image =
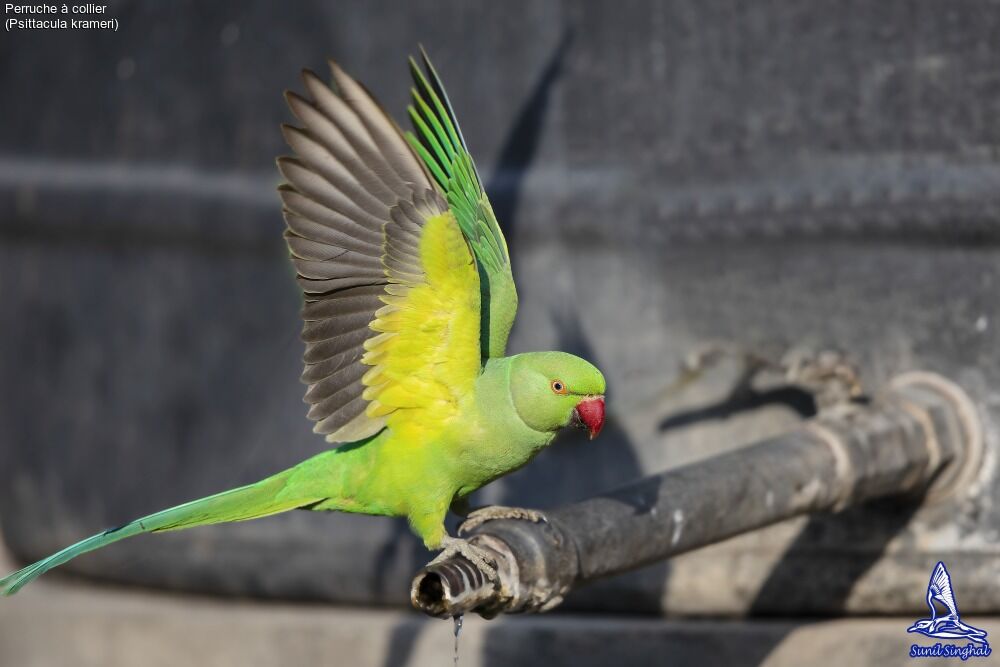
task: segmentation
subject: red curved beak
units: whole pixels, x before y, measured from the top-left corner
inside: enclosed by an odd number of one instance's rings
[[[589,432],[590,439],[595,438],[599,434],[603,427],[605,419],[605,404],[603,396],[597,396],[588,398],[578,403],[575,409],[575,415],[581,425],[585,427]]]

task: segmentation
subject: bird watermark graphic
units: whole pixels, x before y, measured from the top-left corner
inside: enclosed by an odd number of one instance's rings
[[[961,620],[949,573],[943,562],[938,562],[933,571],[927,589],[926,600],[931,613],[929,618],[917,620],[906,631],[910,633],[918,633],[932,638],[950,640],[929,645],[912,644],[909,653],[910,658],[958,658],[965,661],[973,657],[989,657],[992,652],[984,630],[970,625]],[[939,605],[944,608],[944,613],[939,613]]]

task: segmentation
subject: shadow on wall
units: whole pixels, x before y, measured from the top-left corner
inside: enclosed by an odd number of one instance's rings
[[[531,504],[543,488],[545,497],[569,502],[601,490],[622,479],[635,478],[642,474],[634,448],[624,431],[610,418],[598,442],[589,443],[583,434],[576,432],[565,434],[532,464],[503,480],[501,503],[508,505]],[[572,43],[572,30],[567,28],[563,33],[549,60],[539,76],[508,134],[487,189],[493,207],[510,247],[515,249],[517,241],[517,211],[525,175],[537,153],[541,138],[541,129],[567,53]],[[576,311],[553,312],[557,337],[556,348],[578,355],[599,364],[600,360],[584,333]],[[384,663],[385,667],[395,667],[407,664],[424,625],[403,622],[393,631]],[[508,642],[503,636],[488,630],[484,646],[483,665],[491,665],[489,655],[504,655],[492,644]],[[399,547],[409,541],[404,539],[406,527],[400,523],[399,538],[387,545],[383,559],[390,563]],[[654,566],[657,578],[665,586],[667,564]],[[417,548],[415,567],[423,564],[418,560],[427,554]],[[512,250],[515,263],[518,252]]]
[[[563,63],[573,41],[573,29],[567,26],[549,60],[533,87],[530,95],[521,109],[508,134],[500,153],[497,164],[486,186],[490,201],[509,247],[516,246],[516,215],[524,177],[535,157],[541,140],[541,131],[551,100],[551,93],[562,73]],[[517,264],[517,254],[512,252],[512,263]]]
[[[923,497],[900,502],[897,498],[877,501],[834,515],[811,516],[795,540],[791,543],[760,588],[748,611],[749,616],[788,616],[793,609],[796,615],[834,615],[846,613],[846,604],[855,584],[882,558],[889,543],[906,528],[913,516],[923,504]],[[785,640],[785,633],[773,637],[768,651],[758,660],[745,664],[763,664],[767,656]],[[852,546],[856,549],[845,555],[829,548],[830,543]],[[839,559],[838,567],[826,567],[830,559]],[[824,573],[841,573],[832,577]],[[849,565],[845,574],[844,562]]]
[[[545,498],[567,503],[606,489],[625,479],[638,478],[642,473],[634,445],[615,421],[612,413],[598,441],[591,443],[581,431],[574,431],[564,434],[533,463],[503,480],[500,504],[517,506],[539,496],[539,490],[544,489]],[[566,57],[573,43],[573,28],[567,26],[510,131],[489,186],[491,200],[510,247],[517,247],[517,208],[525,177],[540,144],[541,130],[554,88],[560,77]],[[600,359],[587,337],[577,312],[564,300],[565,306],[551,313],[557,334],[554,348],[580,356],[600,366]],[[569,595],[566,607],[594,607],[598,600],[585,589],[581,594]],[[488,631],[485,639],[483,661],[489,665],[489,655],[497,655],[490,645],[501,640]],[[667,564],[650,567],[656,573],[650,577],[662,588],[666,584]],[[609,400],[613,400],[613,386],[607,389]],[[634,611],[635,607],[623,600],[624,607]],[[511,252],[516,265],[517,252]]]

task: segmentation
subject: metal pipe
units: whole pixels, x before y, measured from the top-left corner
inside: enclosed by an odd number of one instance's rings
[[[475,611],[488,618],[500,613],[545,611],[559,604],[571,588],[587,581],[620,573],[800,515],[836,511],[881,497],[912,494],[915,502],[947,496],[962,488],[979,467],[983,442],[975,407],[963,391],[944,377],[916,371],[896,378],[870,405],[843,405],[783,435],[638,481],[625,487],[547,513],[547,523],[505,520],[491,521],[476,530],[470,541],[488,550],[498,566],[494,583],[461,556],[423,568],[412,581],[411,602],[427,614],[444,618]]]

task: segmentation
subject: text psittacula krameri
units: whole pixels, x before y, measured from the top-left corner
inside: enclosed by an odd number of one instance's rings
[[[287,184],[279,187],[287,227],[285,235],[304,295],[305,395],[316,430],[338,446],[259,482],[164,510],[90,537],[0,580],[0,593],[10,595],[42,573],[81,554],[133,535],[258,518],[295,509],[328,510],[405,517],[428,548],[460,553],[491,571],[480,550],[447,532],[443,523],[450,506],[485,484],[526,464],[564,427],[576,422],[596,435],[603,426],[605,380],[597,368],[580,358],[558,351],[503,356],[518,303],[507,247],[440,80],[424,55],[422,69],[410,60],[414,84],[409,112],[415,132],[404,134],[364,89],[333,63],[330,87],[308,70],[303,79],[311,100],[289,92],[286,99],[303,128],[283,126],[284,137],[296,155],[277,160]],[[534,517],[531,512],[493,508],[472,518],[473,523],[499,516]]]

